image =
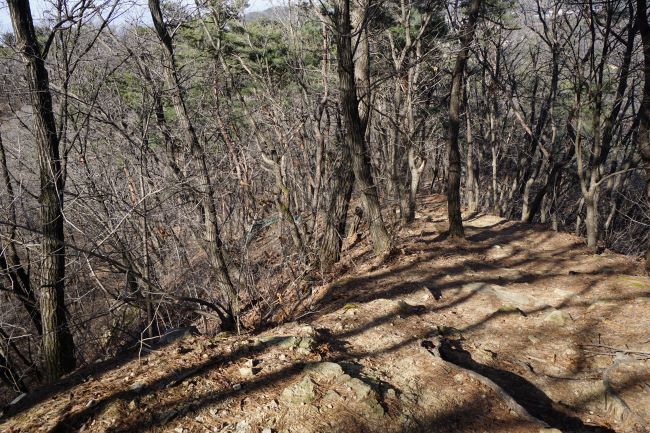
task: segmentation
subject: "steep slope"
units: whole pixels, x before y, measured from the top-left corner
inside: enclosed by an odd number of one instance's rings
[[[325,286],[314,288],[299,322],[285,324],[260,334],[219,338],[188,337],[153,352],[120,359],[77,372],[58,385],[24,397],[0,423],[2,432],[68,431],[127,432],[421,432],[646,432],[650,423],[650,279],[642,276],[639,260],[607,252],[593,256],[575,236],[485,215],[466,217],[467,241],[456,244],[445,240],[444,199],[430,196],[420,205],[424,210],[413,225],[401,231],[397,254],[383,261],[371,258],[371,249],[364,239],[349,246],[337,271],[342,277]]]

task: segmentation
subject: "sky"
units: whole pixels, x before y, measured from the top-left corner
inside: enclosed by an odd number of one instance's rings
[[[30,0],[30,4],[34,20],[37,25],[42,20],[43,14],[49,8],[47,0]],[[0,0],[0,33],[3,33],[12,31],[10,18],[6,0]],[[124,19],[128,20],[136,18],[143,15],[146,11],[146,0],[135,0],[136,5],[129,11],[123,15]],[[263,10],[279,2],[276,0],[248,0],[249,6],[246,10],[248,12]]]

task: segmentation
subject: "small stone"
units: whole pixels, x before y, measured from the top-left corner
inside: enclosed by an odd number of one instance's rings
[[[239,374],[243,377],[248,377],[253,376],[253,368],[249,367],[243,367],[239,368]]]
[[[273,433],[273,430],[272,429],[267,427],[268,428],[264,428],[261,433]]]
[[[243,420],[236,424],[234,432],[237,433],[246,433],[250,432],[251,428],[250,424],[247,421]]]
[[[457,382],[463,382],[465,378],[463,374],[464,373],[459,373],[454,376],[454,380]]]
[[[173,430],[177,433],[184,433],[185,431],[186,430],[182,427],[178,427]]]
[[[540,428],[539,433],[563,433],[561,430],[554,428]]]
[[[242,388],[242,384],[238,383],[236,385],[235,383],[232,387],[234,391],[240,391]]]
[[[280,354],[278,358],[280,361],[284,361],[286,359],[286,355],[284,354]]]
[[[132,411],[136,409],[137,408],[137,404],[136,404],[135,400],[131,400],[128,405],[128,408]]]
[[[395,399],[396,397],[396,393],[395,389],[391,388],[390,388],[386,391],[385,396],[385,398],[390,399]]]
[[[246,367],[251,367],[249,368],[257,367],[261,362],[260,360],[256,359],[248,359],[245,364]]]
[[[560,310],[554,310],[545,317],[543,321],[559,326],[565,326],[571,319],[568,313],[566,313]]]
[[[400,299],[397,303],[398,309],[401,313],[409,315],[414,314],[420,314],[426,311],[426,306],[422,305],[412,305]]]
[[[530,335],[531,336],[528,336],[529,341],[530,341],[534,344],[536,344],[540,342],[540,339],[534,336]]]
[[[137,393],[140,393],[145,388],[146,384],[140,381],[135,381],[129,388],[129,389]]]

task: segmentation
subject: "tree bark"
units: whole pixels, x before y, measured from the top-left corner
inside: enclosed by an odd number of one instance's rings
[[[34,125],[33,131],[38,149],[40,176],[40,209],[43,238],[41,242],[43,258],[41,264],[41,310],[43,334],[43,351],[46,374],[49,380],[54,380],[75,368],[74,344],[67,322],[64,297],[65,281],[65,257],[63,215],[63,176],[59,151],[59,143],[53,111],[48,75],[33,24],[29,2],[18,0],[9,0],[8,3],[16,39],[17,48],[25,64],[33,113]]]
[[[341,150],[342,155],[337,165],[334,170],[331,188],[331,195],[325,217],[325,225],[319,253],[321,269],[325,271],[330,269],[332,265],[340,260],[340,254],[345,233],[349,203],[352,193],[354,182],[354,176],[350,166],[349,155],[346,146],[342,145]]]
[[[478,211],[479,199],[479,165],[477,155],[475,155],[474,143],[471,126],[471,120],[469,106],[469,99],[466,94],[465,103],[466,130],[467,142],[467,153],[466,170],[467,172],[465,188],[467,196],[468,209],[470,213],[474,213]]]
[[[447,145],[448,165],[448,183],[447,194],[449,229],[449,238],[464,238],[464,230],[462,222],[460,189],[461,177],[461,165],[459,147],[460,111],[463,83],[463,77],[467,60],[469,56],[469,48],[474,36],[475,28],[482,0],[472,0],[469,7],[467,19],[461,29],[460,38],[461,48],[457,56],[452,76],[452,83],[450,101]]]
[[[360,191],[368,220],[375,254],[381,254],[391,249],[391,242],[382,217],[377,188],[372,177],[369,157],[364,135],[363,125],[359,112],[359,103],[356,90],[354,67],[351,39],[350,0],[342,0],[336,17],[337,21],[337,29],[336,42],[339,61],[338,66],[340,93],[340,102],[343,116],[345,131],[345,141],[350,151],[353,172]]]

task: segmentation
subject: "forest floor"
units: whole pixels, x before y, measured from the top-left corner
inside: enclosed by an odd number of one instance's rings
[[[401,230],[396,254],[384,260],[373,259],[367,238],[348,246],[333,282],[313,289],[309,302],[311,307],[299,322],[288,323],[256,335],[218,337],[191,336],[140,356],[123,357],[78,371],[57,385],[25,396],[0,423],[0,431],[7,433],[48,431],[137,432],[420,432],[650,432],[650,279],[642,275],[640,260],[609,252],[592,255],[578,236],[549,231],[542,226],[512,222],[490,215],[465,216],[466,241],[452,242],[445,238],[446,210],[442,196],[424,197],[415,223]]]

